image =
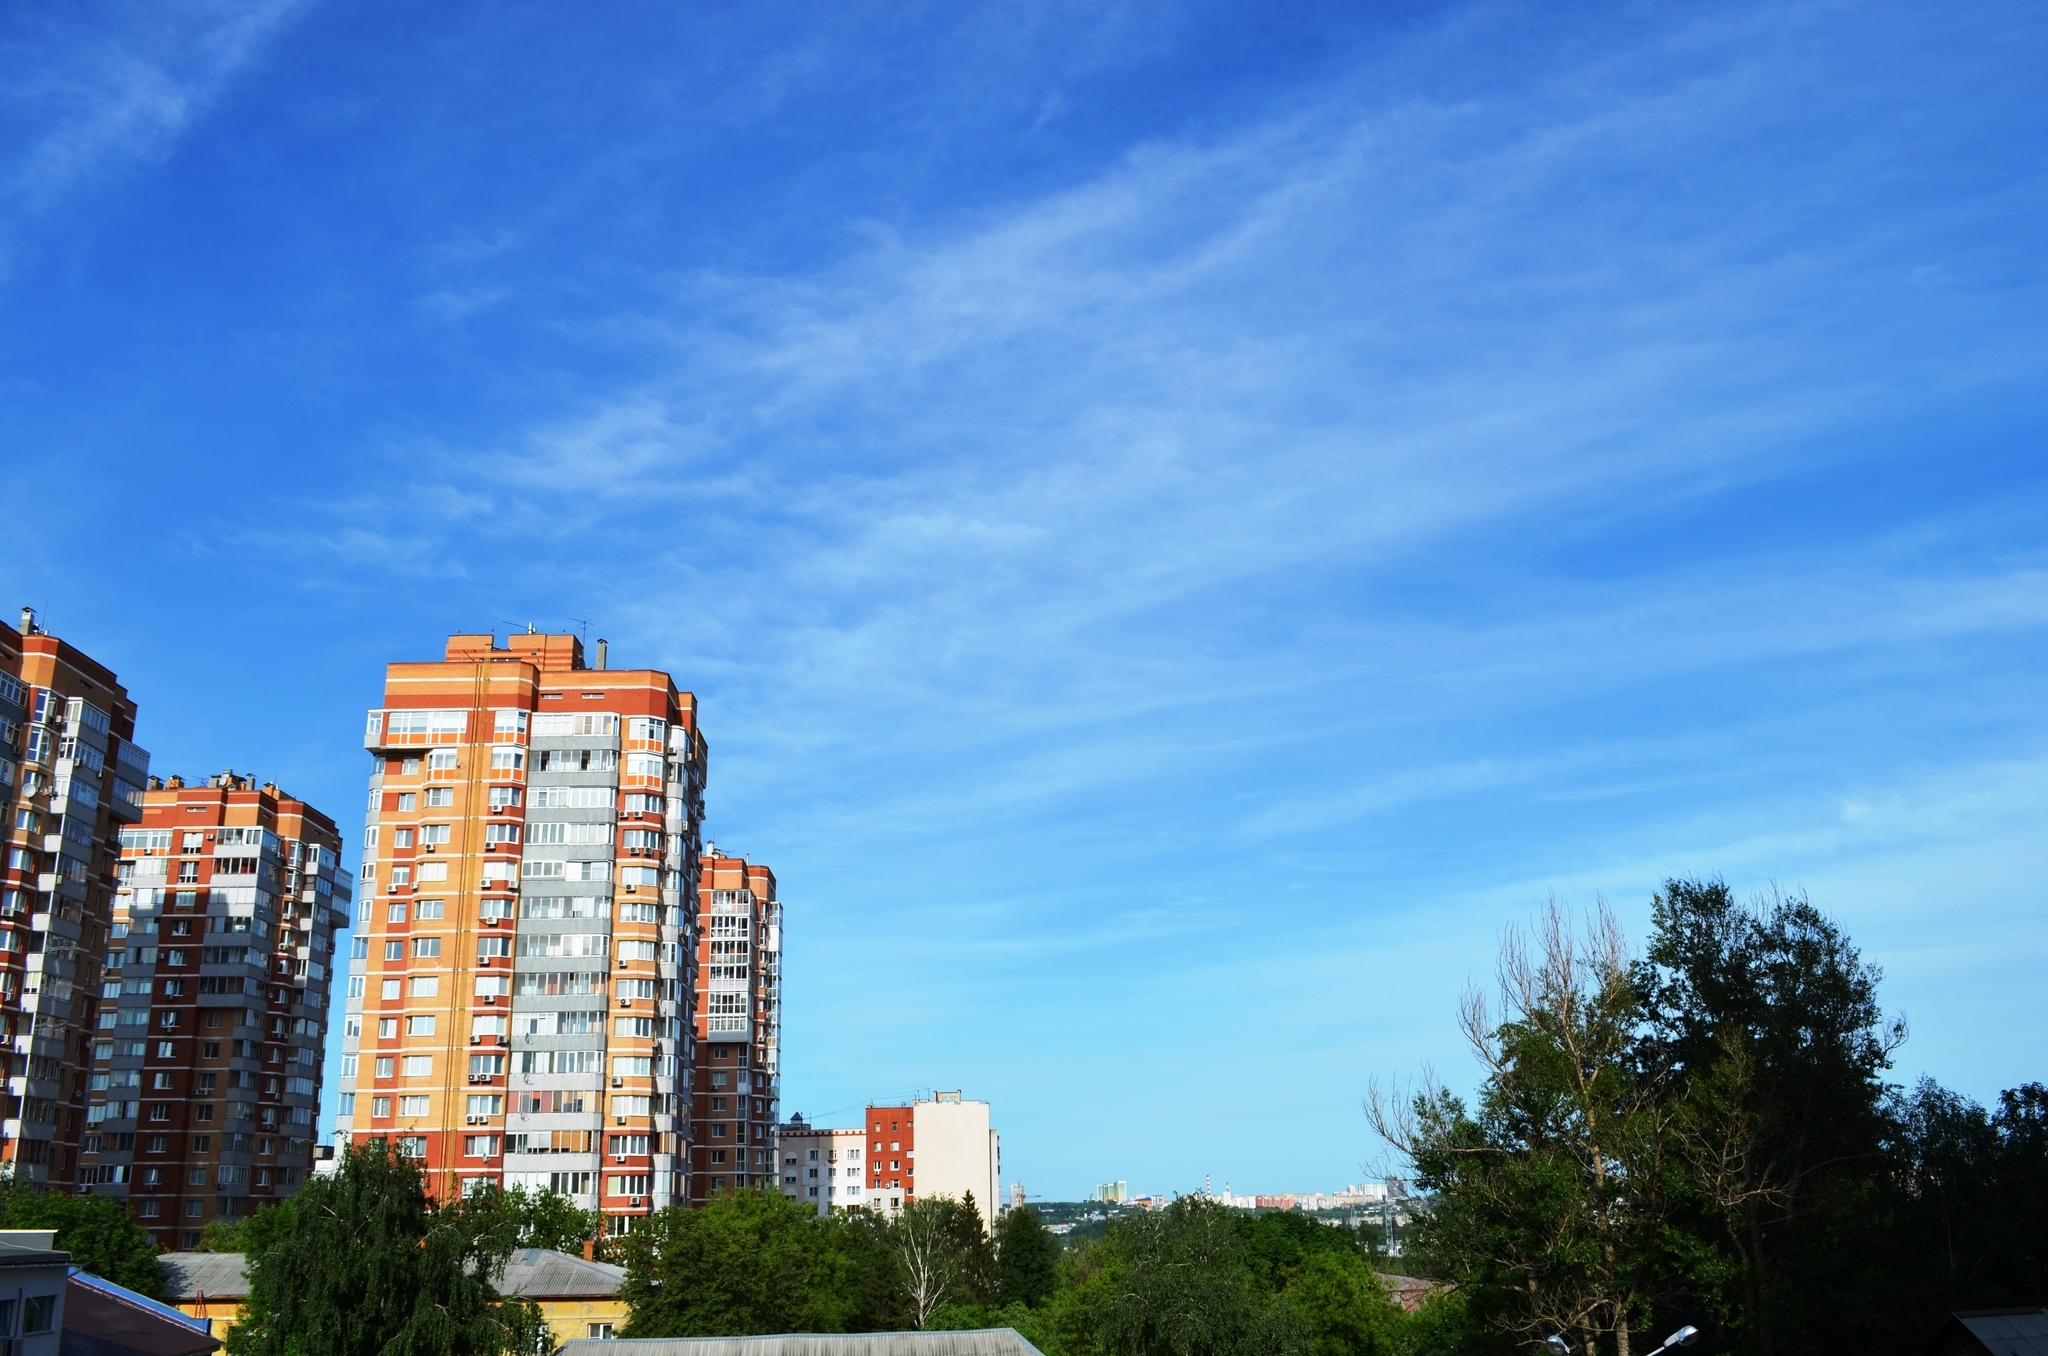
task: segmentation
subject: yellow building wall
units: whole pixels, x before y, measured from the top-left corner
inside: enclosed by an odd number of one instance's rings
[[[589,1338],[591,1323],[611,1324],[615,1332],[625,1326],[629,1308],[623,1300],[613,1297],[584,1299],[556,1299],[539,1301],[539,1306],[557,1345],[568,1341]],[[223,1341],[240,1317],[240,1305],[210,1300],[203,1308],[196,1302],[179,1302],[173,1306],[190,1317],[207,1321],[212,1336]]]

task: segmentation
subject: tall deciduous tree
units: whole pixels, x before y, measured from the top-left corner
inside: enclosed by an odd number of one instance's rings
[[[1742,906],[1719,880],[1671,880],[1653,902],[1653,939],[1636,981],[1645,998],[1655,1058],[1671,1071],[1672,1140],[1694,1216],[1682,1231],[1695,1245],[1672,1259],[1692,1287],[1717,1310],[1740,1345],[1763,1356],[1807,1350],[1842,1334],[1846,1314],[1871,1312],[1883,1286],[1873,1272],[1882,1225],[1888,1119],[1884,1075],[1905,1032],[1902,1022],[1885,1023],[1876,997],[1880,972],[1863,962],[1838,927],[1802,897],[1772,898],[1756,909]]]
[[[1408,1103],[1374,1094],[1367,1107],[1376,1130],[1414,1159],[1420,1182],[1437,1200],[1416,1232],[1492,1325],[1529,1340],[1557,1332],[1577,1335],[1575,1344],[1630,1356],[1635,1335],[1660,1287],[1657,1244],[1666,1209],[1659,1071],[1642,1063],[1638,996],[1620,927],[1602,907],[1583,930],[1553,902],[1532,939],[1511,931],[1499,963],[1500,1010],[1474,990],[1463,1003],[1462,1030],[1487,1072],[1474,1112],[1442,1089],[1429,1089]]]
[[[250,1289],[242,1322],[229,1337],[232,1356],[495,1356],[532,1350],[544,1329],[536,1306],[500,1295],[493,1285],[517,1240],[500,1210],[477,1210],[462,1200],[438,1204],[429,1199],[421,1171],[378,1139],[350,1147],[335,1175],[312,1178],[250,1237],[259,1247],[247,1254]]]
[[[1049,1298],[1057,1287],[1060,1247],[1035,1208],[1027,1204],[1005,1212],[997,1223],[995,1240],[998,1288],[1001,1301],[1006,1304],[1039,1305]]]
[[[854,1304],[842,1250],[834,1246],[834,1232],[818,1222],[813,1209],[767,1187],[723,1194],[700,1209],[671,1206],[651,1216],[646,1227],[626,1236],[622,1248],[627,1275],[621,1293],[632,1315],[621,1335],[634,1338],[756,1335],[781,1332],[843,1332]]]
[[[1245,1264],[1242,1239],[1229,1210],[1201,1198],[1183,1197],[1161,1212],[1115,1220],[1104,1242],[1111,1259],[1098,1278],[1095,1320],[1096,1341],[1112,1356],[1288,1356],[1310,1350],[1310,1334],[1302,1316],[1258,1287]]]
[[[0,1228],[56,1230],[54,1247],[72,1254],[75,1266],[147,1296],[156,1296],[161,1289],[162,1277],[153,1240],[131,1215],[125,1203],[114,1199],[46,1190],[8,1179],[0,1179]]]
[[[888,1236],[916,1326],[921,1330],[941,1306],[956,1302],[971,1302],[963,1284],[963,1261],[954,1229],[959,1207],[945,1198],[921,1198],[910,1201],[890,1226]]]

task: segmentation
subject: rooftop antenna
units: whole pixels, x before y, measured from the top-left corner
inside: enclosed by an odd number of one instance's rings
[[[587,633],[590,622],[584,619],[569,618],[569,620],[577,626],[579,641],[587,645],[588,640]]]

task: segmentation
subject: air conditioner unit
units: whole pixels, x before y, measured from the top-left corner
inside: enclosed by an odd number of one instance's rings
[[[494,994],[484,996],[484,1002],[488,1005],[495,1005],[498,1000],[498,996]]]
[[[643,1198],[635,1196],[630,1198],[630,1206],[634,1208],[640,1208],[643,1204]]]
[[[509,1044],[508,1038],[503,1035],[498,1035],[492,1038],[495,1044],[500,1047],[504,1047]]]
[[[628,1118],[622,1114],[615,1117],[617,1125],[624,1125],[628,1123]]]
[[[469,1044],[473,1046],[478,1045],[482,1043],[482,1037],[477,1035],[472,1035],[469,1039]]]
[[[621,996],[618,1001],[620,1007],[625,1008],[630,1008],[633,1002],[632,998],[625,996]]]
[[[623,1086],[623,1078],[615,1076],[612,1080],[612,1085],[615,1089]]]

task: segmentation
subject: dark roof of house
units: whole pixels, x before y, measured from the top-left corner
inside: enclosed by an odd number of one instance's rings
[[[1037,1349],[1012,1328],[986,1330],[901,1332],[857,1334],[785,1334],[768,1336],[654,1339],[579,1339],[561,1346],[557,1356],[1043,1356]]]
[[[161,1254],[158,1259],[164,1278],[164,1293],[176,1303],[192,1303],[202,1294],[209,1300],[238,1301],[248,1294],[248,1284],[243,1254],[237,1253],[181,1252]]]
[[[60,1350],[61,1356],[203,1356],[218,1349],[221,1344],[209,1334],[206,1324],[109,1281],[75,1269],[70,1274],[66,1292]]]
[[[2025,1307],[1958,1312],[1953,1314],[1929,1342],[1926,1349],[1929,1353],[1979,1352],[1994,1356],[2048,1356],[2048,1308]]]

